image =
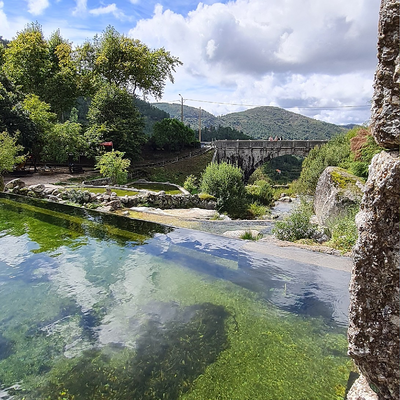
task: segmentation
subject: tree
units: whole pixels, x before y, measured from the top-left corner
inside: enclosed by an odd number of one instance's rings
[[[15,164],[18,164],[24,161],[25,157],[17,154],[23,150],[23,146],[17,144],[17,138],[11,136],[6,132],[2,132],[0,135],[0,191],[4,191],[4,186],[3,173],[6,171],[12,171]]]
[[[81,93],[78,71],[76,63],[73,58],[73,52],[71,43],[61,37],[59,29],[52,34],[47,43],[49,51],[50,69],[50,73],[45,86],[44,100],[50,104],[53,110],[57,114],[59,121],[65,121],[66,115],[76,103],[77,98]]]
[[[88,115],[89,124],[92,131],[103,131],[103,140],[112,141],[115,150],[123,151],[131,158],[136,156],[140,152],[140,147],[146,140],[143,130],[144,123],[140,114],[134,106],[132,97],[127,91],[112,84],[104,84],[95,95],[90,105]]]
[[[196,141],[195,132],[190,128],[186,126],[181,122],[175,119],[166,118],[161,121],[154,124],[153,130],[153,134],[151,138],[151,142],[153,143],[153,147],[161,149],[165,149],[171,151],[176,151],[180,150],[185,147],[189,146],[193,146]]]
[[[130,160],[123,158],[125,154],[124,152],[116,151],[113,150],[112,152],[107,152],[100,157],[98,157],[98,161],[95,168],[99,169],[102,176],[110,178],[112,184],[121,184],[126,183],[127,179],[127,170],[130,165]]]
[[[16,38],[10,42],[4,53],[5,63],[4,61],[3,69],[8,78],[20,86],[24,93],[34,93],[42,97],[45,92],[46,82],[50,72],[49,50],[43,35],[41,27],[38,23],[30,23],[23,31],[19,32]]]
[[[92,42],[86,42],[78,49],[80,64],[83,70],[89,75],[96,74],[110,84],[113,84],[121,88],[126,88],[134,95],[138,89],[144,93],[152,95],[157,98],[161,98],[164,90],[166,80],[168,79],[173,83],[173,77],[172,73],[175,72],[176,67],[182,64],[177,57],[173,57],[170,53],[163,48],[152,50],[138,40],[131,39],[117,32],[114,27],[108,26],[104,32],[99,36],[95,36]]]
[[[243,216],[247,209],[246,191],[243,181],[243,174],[241,169],[230,164],[224,163],[219,164],[211,163],[204,172],[201,179],[201,190],[217,198],[217,208],[219,212],[227,212],[231,217],[238,218]]]
[[[64,123],[59,123],[55,124],[50,131],[46,134],[42,152],[42,157],[44,161],[54,161],[58,163],[63,163],[67,161],[69,154],[72,154],[76,160],[80,154],[86,153],[88,145],[85,137],[81,131],[81,125],[77,123],[67,121]]]
[[[37,138],[38,132],[37,128],[33,121],[30,119],[29,114],[23,107],[22,103],[23,97],[22,93],[17,90],[12,82],[0,71],[0,132],[7,131],[11,136],[18,137],[18,143],[22,145],[28,152],[32,150],[33,145]],[[20,132],[19,136],[16,132]]]

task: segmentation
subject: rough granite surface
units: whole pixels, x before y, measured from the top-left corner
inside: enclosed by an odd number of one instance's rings
[[[345,214],[349,207],[358,205],[361,201],[363,184],[359,178],[337,167],[327,167],[321,175],[318,181],[313,202],[315,214],[319,225],[325,225],[329,220],[339,216]]]
[[[366,379],[378,389],[378,399],[398,399],[400,374],[399,365],[400,356],[399,341],[399,306],[400,302],[399,291],[400,235],[400,160],[397,154],[382,152],[374,157],[371,164],[369,177],[365,186],[361,209],[356,218],[359,235],[354,251],[353,271],[350,286],[350,302],[348,338],[349,342],[349,353]]]
[[[381,4],[378,37],[378,63],[375,75],[374,84],[374,92],[372,104],[372,108],[371,125],[374,137],[378,144],[389,149],[398,149],[400,144],[400,0],[382,0]]]
[[[364,388],[368,385],[376,391],[379,400],[400,399],[400,391],[399,310],[400,306],[399,289],[400,245],[400,161],[398,152],[400,143],[400,0],[381,0],[378,39],[378,64],[375,76],[371,121],[372,134],[379,145],[393,151],[380,153],[374,157],[371,164],[360,211],[356,218],[359,234],[354,253],[353,269],[350,290],[349,331],[348,329],[349,353],[354,360],[365,380],[352,391],[356,399],[373,399]]]

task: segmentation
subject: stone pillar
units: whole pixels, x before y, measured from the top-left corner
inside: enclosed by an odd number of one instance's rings
[[[359,394],[352,393],[351,399],[400,399],[400,391],[399,308],[400,220],[400,162],[398,149],[400,144],[400,95],[399,68],[400,0],[381,0],[378,45],[378,56],[379,62],[375,76],[374,93],[372,108],[372,132],[377,143],[387,149],[373,158],[369,171],[369,175],[364,191],[360,212],[356,218],[358,229],[358,240],[354,250],[354,258],[350,292],[351,300],[350,304],[348,337],[349,341],[349,352],[363,376],[358,381]],[[367,395],[369,388],[366,384],[375,390],[378,395]]]

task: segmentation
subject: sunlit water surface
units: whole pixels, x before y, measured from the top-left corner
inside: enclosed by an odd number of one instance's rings
[[[242,251],[240,241],[184,229],[172,229],[159,225],[54,204],[45,206],[40,202],[25,203],[0,198],[0,399],[148,399],[305,400],[342,399],[351,366],[346,354],[346,334],[349,273],[297,263],[293,261]]]

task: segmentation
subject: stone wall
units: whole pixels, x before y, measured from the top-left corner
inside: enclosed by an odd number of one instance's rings
[[[399,345],[400,335],[399,328],[400,322],[399,309],[400,305],[399,290],[400,241],[400,160],[398,151],[400,143],[399,59],[400,45],[399,41],[400,25],[400,0],[381,0],[378,46],[378,56],[379,62],[375,76],[374,95],[372,109],[372,132],[377,143],[389,150],[375,156],[371,163],[361,205],[361,210],[356,219],[359,235],[354,251],[354,260],[350,291],[351,299],[349,315],[349,353],[363,375],[348,398],[359,400],[376,398],[380,400],[399,399],[400,391],[400,354]],[[368,385],[378,393],[367,396],[369,389]]]
[[[105,193],[99,194],[90,192],[84,188],[79,189],[46,187],[45,185],[33,185],[26,187],[24,182],[19,179],[16,179],[6,184],[6,191],[10,193],[48,200],[61,203],[70,202],[82,205],[87,207],[100,206],[110,211],[113,211],[120,208],[126,208],[142,206],[154,207],[164,209],[189,208],[215,209],[216,205],[215,201],[208,199],[203,199],[197,195],[184,194],[170,195],[163,192],[156,193],[147,191],[142,191],[138,194],[120,197],[110,189]]]

